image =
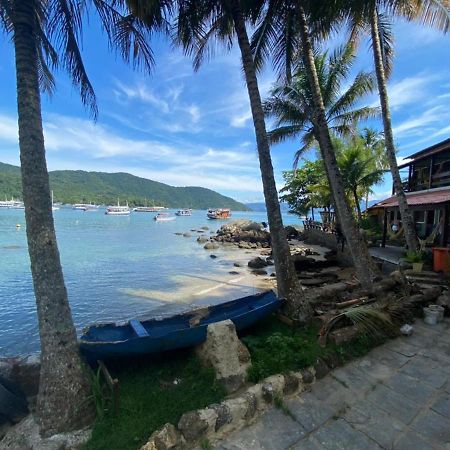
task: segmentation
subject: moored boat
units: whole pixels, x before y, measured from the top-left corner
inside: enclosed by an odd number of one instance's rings
[[[209,209],[207,212],[207,217],[210,219],[227,219],[231,217],[231,213],[230,209],[226,208],[219,208],[215,209]]]
[[[127,357],[178,349],[198,345],[206,339],[207,325],[229,319],[235,324],[237,331],[245,329],[275,311],[282,305],[283,301],[278,299],[273,291],[268,291],[263,293],[246,297],[220,304],[202,308],[166,318],[134,319],[122,324],[110,323],[92,325],[83,331],[80,341],[80,349],[91,362],[100,359]]]
[[[118,201],[117,206],[108,206],[105,212],[106,215],[121,215],[121,216],[125,215],[129,215],[131,212],[127,202],[126,206],[121,206],[118,198]]]
[[[55,211],[60,209],[59,206],[57,206],[54,202],[54,198],[53,189],[51,192],[51,199],[52,207],[52,211]]]
[[[175,220],[176,217],[168,213],[158,213],[154,218],[155,221],[163,222],[166,221],[171,221]]]
[[[82,211],[97,211],[98,209],[98,205],[93,204],[77,203],[79,204],[74,204],[72,205],[72,209]]]
[[[178,210],[175,214],[178,216],[191,216],[192,214],[192,209],[188,209],[188,208],[186,209],[182,209]]]
[[[157,212],[161,210],[166,209],[165,207],[161,207],[157,206],[148,207],[140,206],[141,207],[137,207],[133,208],[133,212]]]

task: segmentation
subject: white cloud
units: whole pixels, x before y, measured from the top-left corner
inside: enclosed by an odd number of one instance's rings
[[[409,104],[416,104],[421,100],[430,98],[430,90],[435,82],[443,77],[443,74],[432,74],[423,72],[413,76],[404,78],[400,80],[389,83],[388,87],[389,105],[392,110],[397,110]],[[377,97],[370,106],[375,107],[379,106],[379,100],[377,95]]]
[[[402,122],[394,127],[393,131],[396,138],[403,137],[407,137],[420,136],[424,134],[431,134],[429,129],[425,130],[425,126],[434,124],[436,126],[443,121],[448,121],[450,118],[450,111],[443,104],[429,109],[416,116],[410,118]]]
[[[0,137],[9,142],[18,142],[18,126],[17,119],[2,115],[0,115]]]
[[[170,110],[168,102],[163,99],[157,95],[151,90],[142,83],[140,83],[133,85],[126,85],[116,79],[115,82],[116,86],[119,90],[119,95],[123,95],[130,99],[137,99],[155,107],[158,110],[164,113],[168,113]]]
[[[95,124],[91,121],[67,116],[50,114],[44,124],[44,129],[49,169],[76,169],[110,171],[124,171],[165,183],[181,186],[188,185],[201,186],[223,191],[237,191],[257,193],[262,191],[257,158],[255,152],[237,147],[237,150],[208,147],[186,143],[182,145],[152,140],[142,140],[124,137],[103,124]],[[17,144],[17,124],[14,119],[8,116],[0,115],[0,149],[10,142]]]

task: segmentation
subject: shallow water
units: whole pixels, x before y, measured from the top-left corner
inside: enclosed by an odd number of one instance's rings
[[[207,226],[211,229],[204,233],[209,236],[210,230],[215,231],[225,222],[207,220],[205,211],[194,211],[191,217],[177,217],[176,221],[161,223],[153,221],[154,213],[133,213],[129,216],[105,216],[102,209],[96,212],[85,212],[62,208],[54,212],[56,230],[66,284],[77,330],[95,321],[125,320],[140,314],[166,314],[192,307],[193,303],[206,304],[229,300],[258,290],[257,277],[243,279],[240,275],[229,275],[229,271],[233,269],[233,263],[223,250],[213,251],[219,257],[214,260],[195,240],[200,234],[189,230]],[[14,355],[35,352],[39,347],[36,314],[26,241],[24,212],[20,210],[0,210],[0,355]],[[265,213],[253,212],[235,212],[232,218],[250,218],[259,222],[267,220]],[[285,215],[285,223],[301,223],[295,216]],[[191,232],[192,238],[177,236],[174,232]]]

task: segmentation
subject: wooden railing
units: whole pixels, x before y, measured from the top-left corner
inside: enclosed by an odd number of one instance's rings
[[[310,220],[312,219],[307,219],[303,221],[304,230],[313,229],[319,230],[323,232],[336,234],[336,232],[332,224],[325,224],[321,222]]]

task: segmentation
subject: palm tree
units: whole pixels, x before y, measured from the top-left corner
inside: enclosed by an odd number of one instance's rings
[[[82,365],[62,271],[53,220],[49,180],[46,162],[40,98],[40,90],[53,90],[54,84],[51,69],[61,61],[72,77],[75,85],[79,86],[83,103],[89,106],[93,115],[97,113],[95,95],[83,64],[78,44],[81,28],[84,3],[70,0],[0,0],[0,26],[13,37],[16,70],[20,160],[28,245],[38,317],[41,349],[41,371],[36,413],[41,432],[45,436],[78,428],[90,422],[93,416],[93,409],[88,401],[90,390],[87,374]],[[147,65],[151,65],[151,52],[144,37],[131,20],[121,14],[104,0],[94,0],[111,41],[127,59],[131,53],[133,61],[143,60]]]
[[[375,80],[372,74],[360,71],[346,90],[342,93],[341,89],[347,79],[355,58],[354,47],[350,44],[336,48],[332,56],[326,53],[315,55],[315,62],[329,128],[333,135],[342,137],[349,136],[355,133],[354,127],[358,121],[379,115],[378,108],[356,106],[364,95],[372,91],[375,86]],[[276,143],[289,139],[300,138],[302,145],[295,155],[294,166],[296,166],[300,157],[315,143],[317,132],[314,128],[313,121],[314,108],[309,80],[305,73],[305,67],[302,60],[300,60],[289,83],[280,82],[271,90],[271,95],[264,103],[264,109],[267,116],[275,118],[275,128],[269,132],[270,143]]]
[[[315,134],[315,138],[319,144],[321,156],[324,162],[328,179],[332,192],[336,214],[350,251],[359,280],[365,287],[370,288],[373,278],[379,273],[369,254],[367,247],[360,234],[345,195],[345,186],[338,165],[327,120],[327,116],[321,90],[320,82],[315,63],[315,54],[313,48],[312,37],[317,30],[316,23],[320,23],[312,13],[321,12],[325,17],[331,13],[327,9],[330,2],[315,2],[314,7],[319,7],[314,11],[309,12],[311,28],[308,23],[308,15],[305,9],[304,2],[294,1],[273,0],[267,9],[267,13],[256,31],[257,37],[254,41],[254,46],[258,56],[257,61],[268,55],[273,48],[280,54],[289,55],[285,48],[292,48],[292,45],[279,45],[279,41],[286,42],[286,34],[297,37],[300,47],[300,53],[310,87],[311,96],[313,127]],[[295,27],[286,32],[286,24],[294,23]],[[285,56],[287,60],[292,61],[292,57]],[[285,78],[289,79],[289,69]],[[326,32],[326,26],[321,30]],[[328,19],[322,23],[329,23]]]
[[[410,251],[417,251],[419,246],[412,214],[409,208],[397,164],[394,140],[387,88],[387,78],[391,70],[392,38],[390,31],[389,15],[400,15],[410,20],[417,19],[432,25],[445,32],[449,30],[450,18],[450,5],[448,0],[390,0],[376,1],[344,0],[343,11],[348,11],[351,19],[353,32],[368,25],[370,30],[373,54],[382,113],[384,134],[387,156],[393,180],[394,189],[398,202],[407,244]],[[387,14],[379,12],[383,6],[387,7]]]
[[[362,196],[370,193],[373,186],[382,182],[385,171],[377,167],[377,155],[372,153],[364,146],[364,142],[360,139],[353,139],[344,144],[344,149],[338,154],[338,163],[346,188],[353,198],[357,212],[358,219],[361,223],[362,217],[360,203]]]
[[[194,65],[198,67],[209,49],[208,45],[213,37],[230,45],[234,36],[237,40],[240,51],[251,108],[256,137],[260,168],[271,236],[273,255],[276,268],[278,292],[279,296],[287,299],[288,313],[303,321],[307,320],[311,314],[311,309],[304,299],[290,255],[290,251],[283,224],[271,158],[256,70],[246,26],[246,20],[258,17],[265,3],[263,0],[244,1],[239,0],[195,1],[185,1],[179,0],[178,27],[178,40],[183,45],[187,52],[195,54]]]

